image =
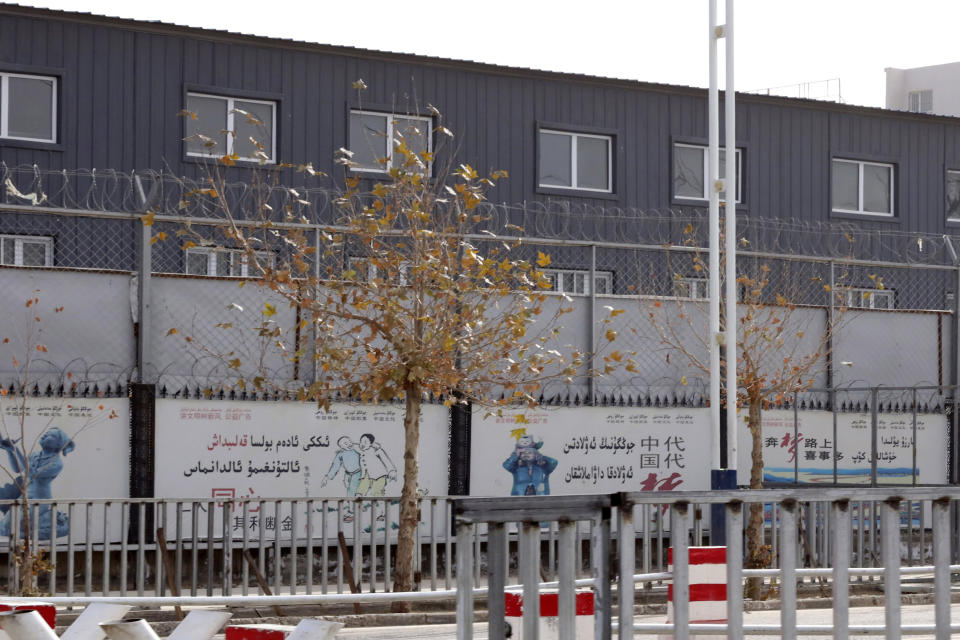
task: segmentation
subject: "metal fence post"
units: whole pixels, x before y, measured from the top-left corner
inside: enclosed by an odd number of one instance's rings
[[[456,610],[457,626],[457,640],[472,640],[474,611],[473,606],[473,570],[472,535],[473,527],[472,523],[456,521],[457,590]]]
[[[951,635],[951,608],[950,541],[951,537],[950,524],[950,500],[945,498],[933,501],[932,510],[934,567],[935,618],[937,640],[948,640]]]
[[[781,570],[781,637],[787,640],[795,640],[797,636],[796,621],[797,587],[796,582],[797,552],[797,531],[798,521],[797,517],[798,503],[792,499],[782,501],[781,506],[780,562]]]
[[[540,613],[539,589],[540,575],[540,526],[538,522],[525,521],[521,525],[519,541],[518,558],[521,581],[523,588],[522,631],[525,640],[538,640]]]
[[[488,573],[488,640],[505,640],[505,613],[504,590],[508,560],[507,555],[507,541],[506,528],[503,523],[490,523],[488,526],[487,541]]]
[[[618,534],[619,570],[618,602],[619,608],[619,640],[633,640],[634,588],[633,574],[635,569],[635,544],[634,505],[632,501],[622,496],[618,502]]]
[[[833,623],[834,639],[839,640],[846,640],[849,635],[849,571],[851,552],[851,537],[852,539],[850,504],[849,500],[839,500],[833,502],[831,506],[834,520],[833,559]],[[861,513],[857,518],[863,518]]]
[[[689,509],[689,504],[684,501],[672,504],[670,520],[671,530],[670,534],[672,551],[673,569],[673,592],[674,632],[673,637],[677,640],[688,640],[690,636],[689,629],[689,598],[690,594],[689,571],[688,521]]]
[[[138,325],[136,333],[137,337],[137,382],[144,383],[151,381],[145,371],[148,363],[152,362],[152,289],[151,285],[152,267],[151,227],[144,222],[145,216],[140,219],[140,257],[137,276],[137,319]]]
[[[590,251],[590,258],[589,281],[588,285],[589,297],[588,345],[588,370],[595,370],[595,361],[593,353],[596,346],[596,323],[597,319],[596,308],[596,246],[591,244]],[[596,406],[596,394],[595,377],[590,374],[587,378],[588,389],[587,392],[587,401],[590,406]]]
[[[873,387],[871,391],[871,486],[878,487],[878,479],[877,477],[878,467],[877,455],[878,451],[878,434],[879,388]]]
[[[881,503],[881,532],[882,560],[884,568],[885,626],[885,637],[889,640],[898,640],[901,636],[900,540],[900,500],[896,498],[891,498]]]
[[[726,512],[726,532],[727,548],[726,552],[727,570],[727,620],[729,632],[728,637],[738,638],[743,636],[743,580],[742,576],[743,562],[743,503],[738,500],[725,504]]]
[[[575,640],[575,593],[574,582],[576,578],[574,564],[576,555],[575,551],[576,539],[576,526],[574,522],[561,520],[559,524],[558,549],[559,562],[558,573],[559,586],[558,601],[559,627],[559,640]],[[621,639],[624,630],[621,626]]]
[[[595,619],[594,636],[595,640],[611,640],[612,612],[610,573],[611,525],[611,509],[608,505],[601,509],[601,514],[593,529],[593,536],[591,552],[591,563],[593,567],[593,577],[595,581]]]

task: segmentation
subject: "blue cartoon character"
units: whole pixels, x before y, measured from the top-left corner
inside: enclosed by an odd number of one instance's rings
[[[531,435],[524,432],[516,434],[517,440],[513,451],[508,459],[503,463],[503,467],[513,475],[513,485],[510,494],[515,496],[550,495],[549,476],[555,469],[558,463],[556,459],[543,455],[540,451],[544,441],[538,441]]]
[[[0,448],[7,452],[11,472],[18,474],[13,482],[0,486],[0,499],[15,500],[22,496],[22,487],[26,481],[27,498],[41,500],[52,499],[52,481],[63,471],[63,457],[74,450],[75,444],[65,432],[56,427],[50,427],[39,439],[40,450],[30,453],[25,465],[23,453],[14,440],[0,437]],[[40,505],[36,511],[38,524],[37,533],[40,539],[51,539],[51,505]],[[69,522],[65,513],[56,512],[56,537],[66,536],[69,530]],[[9,505],[0,507],[0,513],[5,514],[0,521],[0,536],[10,536],[10,522]],[[24,475],[24,465],[27,471]]]

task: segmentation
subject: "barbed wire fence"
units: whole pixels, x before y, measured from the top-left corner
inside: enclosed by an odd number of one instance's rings
[[[155,171],[48,170],[0,165],[0,263],[0,293],[14,302],[41,291],[44,300],[66,309],[48,329],[49,358],[30,373],[38,390],[110,393],[136,378],[157,382],[160,392],[172,396],[256,397],[256,392],[236,386],[239,373],[214,355],[243,350],[259,354],[258,366],[287,388],[310,383],[313,364],[265,350],[253,334],[265,304],[274,305],[278,326],[299,326],[298,310],[255,283],[256,270],[223,232],[225,206],[241,219],[254,203],[267,202],[276,216],[275,229],[298,228],[320,250],[325,229],[337,228],[336,192],[318,180],[290,172],[282,175],[298,185],[230,183],[218,195],[222,203],[195,196],[208,182]],[[482,249],[496,242],[521,240],[516,256],[535,259],[539,252],[549,254],[548,276],[555,291],[570,296],[576,311],[566,319],[562,337],[571,344],[591,346],[601,339],[595,327],[606,306],[625,310],[615,324],[617,350],[634,354],[638,369],[599,379],[580,377],[571,384],[553,383],[543,389],[543,400],[555,403],[618,403],[702,405],[706,400],[706,375],[664,346],[648,319],[653,305],[676,307],[693,352],[705,351],[707,278],[698,259],[706,240],[706,212],[696,207],[644,210],[553,200],[512,203],[484,202],[476,208],[472,242]],[[770,290],[802,308],[811,332],[824,331],[838,301],[848,312],[813,386],[944,385],[951,384],[958,264],[952,236],[892,231],[867,224],[819,223],[738,215],[738,265],[742,273],[768,273]],[[317,259],[316,272],[337,274],[356,266],[349,251]],[[263,258],[273,264],[286,260],[281,236],[264,242]],[[0,383],[7,388],[22,379],[11,363],[2,363]],[[142,368],[137,361],[138,339],[149,331],[150,358]],[[306,330],[290,337],[295,351],[323,337]],[[21,321],[13,304],[8,312],[7,327]],[[144,279],[149,280],[149,305],[143,306]],[[198,242],[185,250],[184,229]],[[149,214],[153,225],[144,234],[143,218]],[[149,273],[140,266],[148,254]]]

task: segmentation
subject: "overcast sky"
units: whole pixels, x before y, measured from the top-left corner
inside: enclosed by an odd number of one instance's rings
[[[152,20],[299,40],[542,69],[702,87],[707,85],[707,0],[566,1],[490,0],[422,4],[375,0],[220,2],[205,0],[169,0],[142,2],[99,0],[25,1],[20,4],[145,20]],[[960,3],[955,0],[809,0],[802,2],[779,0],[736,0],[736,90],[751,90],[839,78],[843,102],[883,107],[885,67],[905,68],[960,61],[956,27],[960,22]]]

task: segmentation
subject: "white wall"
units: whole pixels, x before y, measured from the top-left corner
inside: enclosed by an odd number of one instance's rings
[[[908,96],[909,92],[929,89],[933,91],[933,113],[943,115],[960,116],[960,62],[909,69],[886,68],[886,108],[905,111],[909,109]]]

